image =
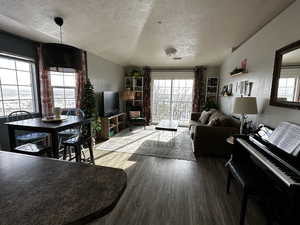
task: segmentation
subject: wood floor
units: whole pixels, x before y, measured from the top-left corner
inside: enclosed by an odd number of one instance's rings
[[[224,161],[218,159],[204,158],[197,162],[160,158],[123,153],[101,151],[96,153],[96,164],[124,169],[128,176],[128,184],[124,194],[115,208],[111,213],[104,217],[94,221],[89,225],[199,225],[237,225],[239,220],[240,200],[240,193],[238,186],[234,186],[230,195],[226,195],[225,188],[227,171],[224,167]],[[250,200],[245,224],[252,225],[261,225],[265,224],[264,218],[255,204]]]

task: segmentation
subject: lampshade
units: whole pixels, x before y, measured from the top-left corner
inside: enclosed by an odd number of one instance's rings
[[[122,92],[121,98],[126,101],[127,100],[134,100],[135,98],[135,92],[130,90],[126,90]]]
[[[240,114],[257,114],[257,106],[256,97],[236,97],[234,103],[233,109],[233,113]]]
[[[68,45],[52,43],[44,43],[43,46],[42,51],[44,67],[47,68],[56,67],[67,68],[71,68],[80,70],[82,67],[81,54],[81,50],[77,48]]]

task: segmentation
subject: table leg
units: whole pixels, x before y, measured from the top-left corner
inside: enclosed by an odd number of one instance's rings
[[[15,130],[14,127],[10,126],[8,126],[9,139],[10,145],[10,150],[13,151],[14,151],[14,150],[16,146]]]
[[[51,132],[51,146],[52,150],[53,158],[59,158],[59,154],[58,143],[58,136],[57,132],[53,132],[52,134]]]

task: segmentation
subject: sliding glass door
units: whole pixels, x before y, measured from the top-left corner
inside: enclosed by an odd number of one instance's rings
[[[178,120],[180,125],[187,125],[190,118],[192,107],[192,99],[193,79],[153,79],[152,106],[152,120],[155,124],[162,120]]]

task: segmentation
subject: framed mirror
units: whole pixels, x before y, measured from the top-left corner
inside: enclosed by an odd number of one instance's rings
[[[276,51],[275,58],[274,66],[272,87],[271,94],[270,105],[300,109],[300,41],[297,41],[286,46]]]

